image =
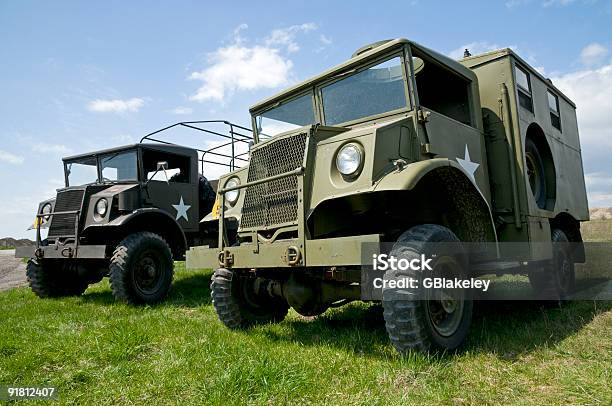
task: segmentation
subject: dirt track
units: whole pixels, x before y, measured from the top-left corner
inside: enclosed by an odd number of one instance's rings
[[[27,284],[25,272],[25,265],[20,258],[14,258],[15,252],[14,250],[0,250],[0,291],[8,290],[14,287],[21,286]]]

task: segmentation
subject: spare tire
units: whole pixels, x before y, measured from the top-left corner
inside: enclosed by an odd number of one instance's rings
[[[216,192],[213,188],[210,182],[203,175],[199,175],[199,180],[198,195],[200,200],[199,203],[199,215],[200,219],[201,219],[211,212],[216,198]]]
[[[542,209],[546,209],[546,202],[548,194],[546,180],[546,176],[543,158],[542,157],[535,142],[529,137],[526,140],[525,149],[526,167],[528,180],[531,191],[538,207]]]

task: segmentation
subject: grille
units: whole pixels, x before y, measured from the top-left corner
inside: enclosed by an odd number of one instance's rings
[[[76,215],[74,214],[61,214],[52,216],[48,236],[51,237],[57,237],[74,236]],[[81,209],[84,192],[84,190],[67,190],[67,191],[58,192],[54,209],[54,212],[72,211]]]
[[[298,175],[291,176],[251,186],[246,188],[244,204],[242,210],[241,229],[260,227],[267,227],[295,222],[297,218],[298,198]],[[248,182],[254,181],[289,172],[294,170],[302,165],[306,147],[307,134],[303,133],[273,141],[268,144],[252,151],[249,163]]]

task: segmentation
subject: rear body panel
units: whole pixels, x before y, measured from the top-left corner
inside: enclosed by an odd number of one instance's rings
[[[497,230],[501,241],[528,241],[540,243],[550,241],[550,220],[564,213],[579,221],[588,221],[588,206],[575,107],[570,99],[511,50],[506,49],[464,59],[460,61],[477,75],[480,86],[480,96],[485,124],[485,137],[493,205],[493,214],[506,224]],[[551,153],[556,174],[554,196],[544,209],[539,207],[530,190],[525,161],[525,145],[528,132],[536,128],[541,129]],[[528,74],[532,103],[532,111],[519,103],[520,92],[516,77],[517,67]],[[561,123],[561,130],[553,127],[547,97],[549,91],[558,97]],[[533,253],[535,259],[546,258],[550,255],[549,250],[540,250]],[[513,189],[511,177],[512,170],[516,172],[517,184]],[[514,223],[515,215],[520,223],[518,228]],[[503,94],[507,88],[507,97]]]

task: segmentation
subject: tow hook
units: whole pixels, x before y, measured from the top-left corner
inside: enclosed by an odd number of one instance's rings
[[[288,246],[286,252],[285,256],[285,260],[289,266],[294,266],[300,263],[301,257],[301,252],[299,248],[295,246]]]
[[[224,250],[220,252],[219,251],[218,259],[220,266],[224,268],[229,268],[233,264],[234,260],[233,254],[228,250]]]

